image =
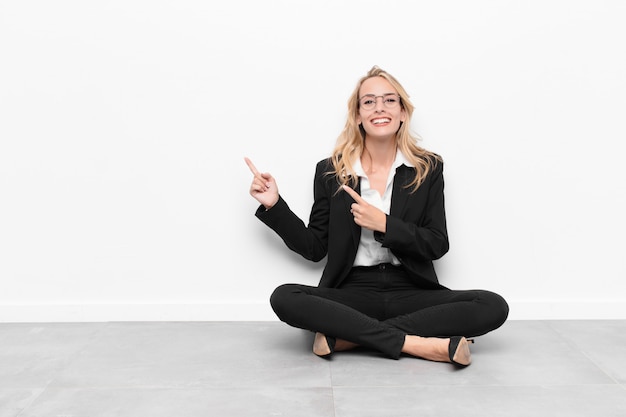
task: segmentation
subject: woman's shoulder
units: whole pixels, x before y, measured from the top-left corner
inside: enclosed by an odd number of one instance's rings
[[[334,169],[331,157],[326,157],[326,158],[319,160],[316,164],[316,172],[332,172]]]
[[[325,184],[325,187],[329,187],[329,189],[335,189],[339,186],[339,182],[337,179],[335,168],[332,162],[332,157],[328,157],[318,161],[316,165],[315,180],[317,182]]]

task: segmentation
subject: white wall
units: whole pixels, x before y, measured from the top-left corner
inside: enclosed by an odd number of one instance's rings
[[[0,1],[0,321],[199,320],[275,320],[267,300],[274,286],[287,281],[316,284],[323,265],[302,261],[253,215],[257,203],[247,194],[251,178],[242,158],[249,155],[259,168],[273,173],[286,200],[303,219],[308,219],[315,162],[329,154],[346,116],[345,103],[357,80],[375,63],[395,75],[409,91],[417,108],[413,128],[424,138],[422,145],[443,155],[446,162],[446,192],[451,250],[437,265],[442,283],[455,288],[488,288],[499,292],[511,302],[511,319],[557,318],[626,318],[625,220],[626,198],[623,157],[626,107],[626,3],[619,1],[520,1],[478,0],[474,1],[266,0],[204,1],[200,0]]]

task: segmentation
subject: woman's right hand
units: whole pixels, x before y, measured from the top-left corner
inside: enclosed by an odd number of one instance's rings
[[[260,173],[249,158],[243,157],[253,175],[253,180],[249,191],[251,196],[253,197],[268,210],[275,205],[279,198],[278,188],[274,179],[269,173]]]

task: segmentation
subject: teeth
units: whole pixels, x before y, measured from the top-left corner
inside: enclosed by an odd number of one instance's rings
[[[386,119],[379,119],[373,120],[373,124],[377,124],[386,123],[390,122],[390,119],[384,118]]]

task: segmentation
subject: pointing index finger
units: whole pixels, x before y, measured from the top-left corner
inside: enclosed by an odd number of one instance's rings
[[[255,176],[261,177],[259,172],[255,166],[249,158],[245,157],[244,158],[244,159],[250,170]]]
[[[347,185],[343,185],[342,188],[359,204],[361,204],[365,202],[357,192],[348,186]]]
[[[265,185],[266,189],[270,188],[270,184],[257,169],[250,159],[246,157],[244,157],[244,159],[250,170],[253,174],[255,178],[263,184]]]

